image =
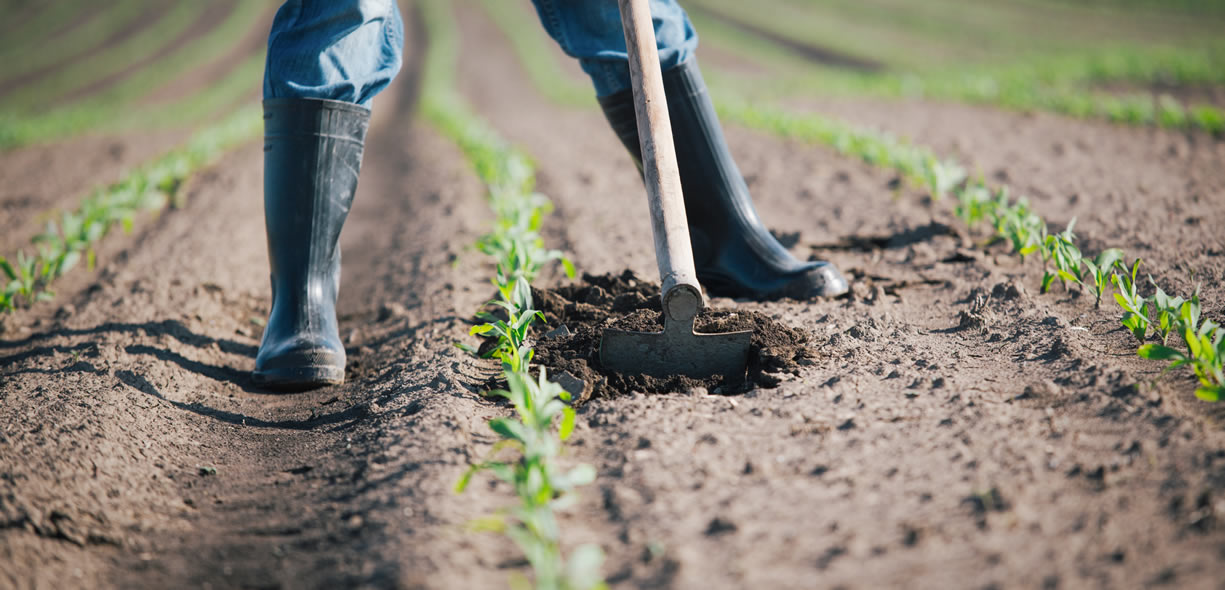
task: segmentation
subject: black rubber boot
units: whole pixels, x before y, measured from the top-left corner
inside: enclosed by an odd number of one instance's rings
[[[340,281],[341,259],[338,240],[356,189],[370,112],[366,108],[346,102],[310,99],[269,99],[264,101],[265,137],[264,200],[273,301],[252,376],[257,384],[271,389],[297,391],[343,382],[346,363],[345,351],[339,338],[335,306]]]
[[[663,75],[698,279],[711,295],[765,299],[784,297],[802,299],[837,296],[848,291],[847,281],[833,265],[822,261],[802,262],[793,257],[767,230],[756,213],[746,184],[731,155],[696,61],[692,59],[667,71]],[[641,157],[632,91],[628,90],[599,99],[609,123],[641,169]]]

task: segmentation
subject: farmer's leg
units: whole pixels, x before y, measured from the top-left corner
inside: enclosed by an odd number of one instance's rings
[[[388,86],[402,65],[403,25],[395,0],[288,0],[278,10],[269,37],[264,86],[264,99],[299,98],[337,100],[369,107],[372,98]]]
[[[339,236],[355,192],[372,98],[389,84],[401,66],[402,23],[394,0],[287,0],[278,11],[269,38],[264,87],[265,157],[264,201],[273,297],[272,305],[256,361],[255,382],[275,389],[302,389],[343,382],[346,355],[339,339],[335,308],[340,278]]]
[[[847,290],[846,280],[833,265],[820,261],[801,262],[792,256],[764,227],[753,206],[748,188],[732,158],[694,56],[698,39],[687,17],[675,0],[651,0],[650,4],[655,27],[695,259],[700,282],[714,294],[763,298],[786,296],[802,299],[841,294]],[[610,0],[532,0],[547,31],[568,54],[577,58],[594,83],[597,97],[612,128],[640,166],[639,141],[624,38],[616,1]]]

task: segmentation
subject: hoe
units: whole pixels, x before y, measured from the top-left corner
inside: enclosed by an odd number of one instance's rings
[[[700,378],[722,375],[733,377],[744,376],[752,331],[712,334],[695,333],[694,321],[704,302],[697,278],[686,217],[677,160],[648,0],[619,0],[629,59],[642,158],[657,261],[662,285],[663,333],[637,332],[609,329],[603,333],[600,348],[602,366],[621,373],[637,373],[660,377],[679,375]]]

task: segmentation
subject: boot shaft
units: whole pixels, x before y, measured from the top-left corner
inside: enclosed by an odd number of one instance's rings
[[[264,102],[265,137],[264,152],[265,166],[264,189],[265,217],[270,261],[276,297],[301,298],[308,301],[320,295],[334,295],[339,282],[332,276],[339,272],[339,236],[355,194],[369,119],[369,110],[354,104],[336,101],[303,99],[269,99]]]

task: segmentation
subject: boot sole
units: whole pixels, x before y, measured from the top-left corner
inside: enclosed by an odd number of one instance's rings
[[[252,372],[253,380],[259,386],[272,390],[286,392],[300,392],[332,385],[341,385],[344,381],[344,370],[332,367],[312,367],[302,368],[291,368],[273,369]]]

